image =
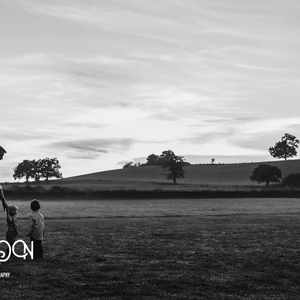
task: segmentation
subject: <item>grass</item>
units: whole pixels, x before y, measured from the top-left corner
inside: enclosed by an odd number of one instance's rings
[[[23,183],[9,183],[5,184],[5,189],[10,197],[25,197],[29,198],[37,195],[40,197],[53,197],[78,198],[82,197],[95,199],[108,197],[121,198],[174,197],[218,197],[222,196],[231,197],[247,197],[245,196],[262,197],[266,196],[272,197],[281,192],[280,196],[298,196],[300,191],[290,191],[282,187],[277,186],[266,189],[264,184],[259,185],[249,179],[254,169],[260,162],[253,163],[192,165],[185,167],[185,177],[178,180],[179,185],[174,185],[166,179],[166,171],[158,166],[133,167],[124,169],[113,170],[72,177],[60,180],[52,180],[48,182],[32,183],[28,186]],[[274,165],[280,168],[284,177],[290,174],[299,172],[300,168],[300,160],[296,160],[263,162]],[[186,192],[187,194],[178,195],[178,192]],[[173,193],[169,195],[164,195],[167,193]],[[229,193],[236,193],[235,195]]]
[[[0,279],[1,299],[170,299],[299,299],[300,291],[300,217],[299,213],[300,203],[298,199],[255,199],[251,202],[244,199],[183,200],[171,200],[133,201],[131,206],[129,201],[99,201],[98,215],[88,219],[86,213],[75,218],[62,219],[58,211],[54,209],[54,203],[43,203],[46,215],[48,214],[45,248],[46,256],[43,262],[32,262],[12,261],[0,265],[0,272],[11,272],[11,279]],[[77,212],[82,204],[77,202],[72,208]],[[65,211],[70,211],[71,203],[63,204]],[[21,217],[20,227],[25,228],[26,220]]]
[[[25,261],[13,259],[6,263],[0,264],[0,272],[11,272],[11,277],[8,279],[0,279],[1,299],[89,299],[97,299],[100,292],[98,281],[100,274],[100,263],[102,256],[98,251],[99,247],[100,224],[97,220],[82,219],[74,221],[47,220],[47,235],[45,245],[45,250],[46,256],[44,261],[39,262]],[[20,225],[26,226],[23,220]]]
[[[148,166],[144,167],[120,169],[83,175],[65,179],[62,182],[66,184],[77,183],[81,183],[83,188],[86,185],[90,185],[91,188],[95,187],[95,183],[106,188],[106,189],[110,187],[116,189],[126,186],[130,188],[142,188],[146,189],[153,188],[165,188],[165,185],[171,182],[166,179],[166,171],[160,167],[156,166]],[[185,178],[177,180],[182,187],[186,188],[190,187],[192,189],[200,185],[230,186],[231,185],[253,185],[249,178],[256,166],[263,162],[252,162],[252,163],[220,164],[210,165],[212,164],[193,165],[185,167]],[[262,163],[271,164],[281,169],[283,176],[293,173],[299,172],[300,168],[300,159],[295,160],[279,161],[272,161],[264,162]]]

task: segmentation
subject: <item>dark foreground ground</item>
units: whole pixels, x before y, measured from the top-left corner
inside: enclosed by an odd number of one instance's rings
[[[41,263],[16,261],[4,263],[0,266],[1,272],[11,272],[11,279],[0,279],[1,299],[300,299],[300,215],[263,215],[252,215],[172,217],[149,217],[135,218],[119,217],[69,220],[48,220],[47,224],[46,259]]]

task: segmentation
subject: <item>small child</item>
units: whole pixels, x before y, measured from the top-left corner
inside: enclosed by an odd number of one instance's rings
[[[41,259],[43,258],[43,251],[42,242],[44,238],[44,228],[45,230],[44,216],[40,211],[40,205],[39,201],[34,199],[31,203],[31,207],[32,213],[30,217],[32,222],[30,231],[28,235],[33,243],[33,252],[34,260]]]
[[[6,239],[8,243],[12,246],[14,243],[18,235],[18,232],[16,224],[17,208],[17,207],[13,205],[9,206],[8,205],[4,195],[3,188],[1,184],[0,186],[0,194],[3,207],[4,211],[6,211],[7,224],[7,228]]]

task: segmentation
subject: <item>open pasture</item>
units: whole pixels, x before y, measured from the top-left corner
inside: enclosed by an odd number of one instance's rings
[[[250,176],[255,168],[260,164],[271,164],[281,169],[283,177],[293,173],[298,173],[300,168],[300,160],[298,159],[283,161],[273,161],[225,164],[193,164],[184,168],[185,172],[185,177],[177,181],[181,184],[175,187],[166,186],[167,183],[172,183],[166,179],[166,170],[158,166],[153,166],[135,167],[99,172],[58,180],[56,184],[79,184],[80,188],[90,187],[91,188],[96,188],[95,183],[98,189],[120,189],[124,188],[137,189],[168,189],[172,188],[177,189],[196,189],[199,185],[227,186],[239,186],[256,185],[256,183],[250,181]]]
[[[82,201],[67,202],[61,201],[42,201],[43,209],[48,219],[45,246],[45,259],[41,262],[25,262],[16,259],[0,265],[0,272],[11,272],[10,279],[0,279],[1,299],[245,299],[299,299],[300,291],[300,199],[213,199],[171,200],[138,200]],[[20,214],[19,226],[26,229],[25,208],[28,203],[18,202],[21,211],[24,207],[24,215]],[[0,222],[0,227],[4,235],[4,222]]]
[[[296,198],[224,198],[216,198],[206,199],[131,199],[89,200],[58,200],[40,200],[43,212],[46,218],[51,219],[69,218],[73,219],[88,218],[96,218],[101,219],[105,217],[133,217],[186,216],[198,216],[221,215],[244,214],[291,214],[300,213],[300,199]],[[23,219],[27,217],[30,213],[30,200],[18,201],[11,200],[11,203],[16,204],[19,208],[18,218]]]

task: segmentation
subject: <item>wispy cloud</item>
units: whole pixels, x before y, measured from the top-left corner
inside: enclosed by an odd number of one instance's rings
[[[84,139],[68,141],[55,142],[50,145],[53,147],[63,149],[68,149],[75,150],[81,152],[87,151],[90,152],[102,153],[106,153],[110,151],[118,151],[127,150],[135,141],[129,138],[113,138],[101,139],[103,138],[97,139]]]
[[[282,2],[273,0],[233,1],[190,0],[182,1],[167,0],[163,1],[45,0],[3,0],[0,12],[1,23],[0,32],[2,40],[0,52],[0,97],[5,104],[0,122],[1,143],[8,148],[7,162],[12,165],[18,160],[41,155],[57,155],[61,160],[67,175],[115,167],[118,161],[129,160],[133,157],[143,157],[152,152],[159,153],[164,149],[173,148],[176,152],[197,155],[223,154],[229,155],[267,155],[267,146],[287,131],[299,135],[299,107],[300,81],[299,3],[295,1]]]

